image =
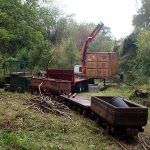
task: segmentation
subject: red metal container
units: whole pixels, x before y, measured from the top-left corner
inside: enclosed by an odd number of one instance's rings
[[[101,52],[99,53],[98,54],[98,61],[103,61],[101,62],[105,61],[105,62],[110,60],[110,57],[111,53],[105,52]]]
[[[98,53],[96,52],[89,52],[87,55],[87,61],[91,61],[89,62],[93,61],[96,61],[97,63],[98,57]]]
[[[110,72],[109,71],[111,70],[107,69],[98,69],[98,75],[97,73],[98,77],[102,77],[106,78],[110,76]]]
[[[86,74],[90,77],[97,77],[98,76],[97,72],[97,68],[95,69],[88,69],[90,68],[86,69]]]
[[[89,62],[91,61],[87,62],[87,68],[89,69],[93,68],[97,68],[97,62],[96,61],[94,62]]]
[[[100,78],[108,78],[113,76],[113,75],[117,74],[118,70],[118,58],[116,53],[114,52],[89,52],[88,54],[87,52],[87,56],[86,71],[86,75],[87,77]]]
[[[110,64],[108,63],[110,62],[98,62],[98,65],[99,69],[108,69]]]

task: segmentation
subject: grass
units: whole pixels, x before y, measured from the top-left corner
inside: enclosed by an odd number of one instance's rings
[[[133,91],[126,85],[125,84],[118,86],[110,87],[103,91],[101,91],[97,93],[82,93],[81,95],[91,98],[89,97],[93,96],[98,95],[96,96],[100,95],[98,96],[123,96],[124,98],[128,98],[132,93]]]
[[[126,99],[130,100],[134,102],[136,102],[140,104],[143,104],[143,100],[144,99],[140,98],[134,96],[134,91],[137,87],[137,89],[142,89],[144,91],[150,91],[150,86],[148,85],[144,85],[136,87],[131,87],[125,84],[121,84],[123,85],[118,85],[117,87],[117,85],[113,87],[109,87],[105,90],[101,91],[97,93],[88,93],[90,92],[79,94],[86,97],[90,99],[92,95],[93,96],[120,96]],[[148,100],[150,99],[146,99],[144,100]]]
[[[21,94],[6,92],[0,89],[0,103],[1,101],[0,110],[0,149],[3,150],[104,150],[102,149],[114,150],[121,149],[113,140],[111,137],[107,136],[102,133],[103,130],[94,122],[77,114],[76,112],[72,111],[72,120],[69,119],[62,116],[57,116],[53,114],[49,113],[47,114],[43,114],[36,110],[29,108],[25,103],[27,99],[33,97],[33,95],[27,94]],[[108,88],[107,90],[97,93],[83,93],[82,95],[89,97],[92,95],[107,95],[122,96],[128,98],[132,95],[132,90],[125,85],[118,87]],[[145,136],[150,135],[150,122],[146,127],[145,133],[144,131]],[[140,149],[136,146],[134,146],[133,149]]]
[[[79,115],[72,111],[72,120],[69,119],[62,116],[57,116],[51,113],[47,114],[42,114],[36,110],[28,108],[25,104],[26,100],[32,96],[28,94],[21,94],[5,92],[2,90],[0,90],[1,99],[0,97],[1,104],[0,107],[0,150],[11,150],[26,150],[30,149],[35,150],[41,150],[41,149],[45,150],[58,149],[67,150],[77,149],[81,150],[92,149],[116,149],[116,145],[111,139],[111,138],[102,134],[102,130],[98,127],[96,123]]]

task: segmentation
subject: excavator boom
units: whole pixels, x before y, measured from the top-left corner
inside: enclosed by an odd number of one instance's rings
[[[93,31],[90,36],[87,37],[83,44],[82,49],[82,76],[85,76],[86,72],[85,65],[86,59],[86,55],[89,42],[91,42],[102,29],[103,29],[104,25],[104,24],[100,22]]]

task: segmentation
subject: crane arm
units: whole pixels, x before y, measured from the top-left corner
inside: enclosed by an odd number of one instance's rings
[[[88,36],[86,40],[84,42],[82,48],[82,75],[84,76],[86,72],[85,65],[86,54],[89,42],[91,42],[96,36],[103,28],[104,24],[103,23],[99,23],[93,31],[90,36]]]

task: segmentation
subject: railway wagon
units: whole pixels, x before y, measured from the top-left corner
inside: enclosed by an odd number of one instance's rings
[[[31,80],[31,84],[30,86],[31,90],[37,90],[39,89],[39,85],[41,90],[46,92],[47,93],[62,94],[67,94],[71,93],[71,82],[69,81],[62,80],[47,78],[43,78],[35,77],[37,78],[32,78]]]
[[[144,130],[145,129],[141,128],[147,124],[148,116],[148,108],[138,104],[136,104],[127,100],[124,100],[124,102],[130,107],[126,108],[122,107],[117,107],[111,104],[112,100],[115,97],[107,96],[96,96],[91,98],[91,110],[96,113],[98,117],[103,118],[107,123],[107,129],[108,133],[112,132],[116,132],[114,131],[117,130],[117,132],[124,132],[135,135],[139,132],[143,132]]]
[[[85,97],[72,94],[73,95],[66,95],[62,94],[64,95],[60,95],[60,98],[64,99],[62,100],[64,101],[68,104],[69,104],[70,107],[73,107],[80,111],[84,112],[85,113],[90,113],[91,111],[91,103],[90,99],[89,99]]]
[[[91,78],[80,78],[75,77],[74,70],[63,70],[51,69],[47,69],[46,72],[46,78],[52,78],[57,80],[61,80],[70,81],[71,83],[71,89],[72,93],[76,93],[88,91],[88,84],[93,84],[94,82],[95,81]]]

